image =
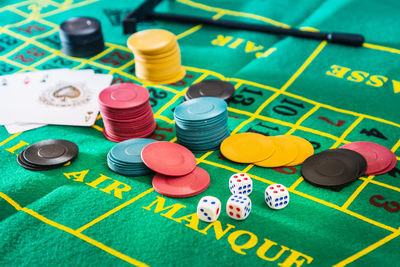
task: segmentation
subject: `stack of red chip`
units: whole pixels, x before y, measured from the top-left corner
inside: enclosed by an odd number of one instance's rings
[[[145,165],[157,173],[154,177],[152,183],[155,190],[159,193],[165,196],[179,198],[190,197],[199,194],[207,189],[210,183],[210,175],[203,169],[196,166],[196,159],[191,151],[181,145],[168,142],[163,141],[151,143],[144,147],[141,153],[142,159]]]
[[[114,142],[119,142],[134,138],[140,138],[147,137],[153,133],[156,127],[153,112],[149,100],[150,96],[148,90],[138,85],[131,83],[121,83],[112,85],[103,90],[99,95],[100,111],[103,119],[104,127],[103,133],[106,138]]]

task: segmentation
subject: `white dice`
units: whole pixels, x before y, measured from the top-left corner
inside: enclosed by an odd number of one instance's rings
[[[230,190],[233,195],[239,194],[248,195],[252,192],[252,189],[253,185],[252,180],[247,174],[243,173],[237,173],[233,175],[232,175],[229,180],[229,186]]]
[[[281,209],[287,206],[289,202],[289,193],[286,187],[280,184],[275,184],[268,186],[265,191],[265,200],[268,206],[273,209]]]
[[[200,220],[207,222],[212,222],[217,220],[220,214],[221,207],[221,203],[220,200],[215,197],[211,196],[206,196],[202,198],[201,198],[198,204],[197,209],[197,214]]]
[[[249,215],[251,210],[251,201],[249,197],[244,195],[233,195],[228,199],[226,207],[226,211],[229,216],[230,217],[237,220],[242,220],[246,219]]]

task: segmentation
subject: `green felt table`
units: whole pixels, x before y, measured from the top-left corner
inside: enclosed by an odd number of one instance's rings
[[[272,169],[230,162],[222,157],[219,150],[197,155],[198,165],[211,173],[211,184],[206,191],[194,197],[179,199],[160,196],[152,187],[152,176],[128,177],[116,174],[107,168],[106,154],[116,144],[103,137],[101,116],[92,127],[48,126],[10,136],[4,127],[0,127],[0,266],[18,265],[121,266],[128,265],[177,266],[395,266],[400,259],[400,166],[384,175],[362,177],[349,186],[339,191],[317,188],[302,179],[299,166]],[[174,107],[181,103],[188,86],[205,79],[224,79],[235,85],[236,94],[229,102],[229,126],[232,134],[251,131],[269,135],[291,134],[303,137],[312,142],[316,153],[354,141],[372,141],[391,149],[400,158],[400,37],[399,2],[394,0],[309,0],[291,1],[187,0],[163,1],[156,11],[314,30],[360,33],[367,39],[363,47],[351,47],[309,40],[207,26],[157,21],[139,24],[139,29],[162,28],[177,34],[186,73],[184,80],[168,85],[149,84],[136,78],[133,54],[126,46],[127,35],[122,34],[121,21],[128,12],[138,6],[142,1],[55,0],[29,1],[4,0],[0,4],[0,75],[53,68],[89,69],[114,75],[114,83],[131,82],[142,84],[150,91],[152,106],[158,126],[152,138],[176,143],[173,115]],[[91,16],[101,20],[106,47],[103,52],[91,58],[72,58],[61,53],[58,32],[59,24],[72,16]],[[67,166],[50,171],[34,172],[23,169],[17,164],[16,155],[30,144],[49,138],[67,139],[76,143],[80,150],[78,158]],[[227,181],[235,172],[246,172],[253,178],[252,212],[245,221],[235,221],[225,213],[224,206],[230,195]],[[195,214],[198,200],[207,194],[221,199],[223,211],[218,221],[211,224],[199,221]],[[264,189],[272,183],[282,183],[290,191],[290,203],[285,209],[276,211],[268,208],[264,201]]]

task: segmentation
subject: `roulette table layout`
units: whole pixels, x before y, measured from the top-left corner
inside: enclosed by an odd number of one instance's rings
[[[250,163],[235,163],[224,157],[218,149],[194,154],[197,166],[209,174],[209,187],[199,195],[177,198],[159,194],[151,184],[154,173],[132,176],[115,173],[107,165],[107,154],[117,144],[105,138],[103,117],[99,114],[91,127],[50,125],[27,131],[10,134],[0,126],[0,247],[0,265],[5,266],[34,265],[183,266],[394,266],[400,259],[400,164],[384,174],[362,175],[345,188],[322,188],[314,186],[302,178],[301,165],[267,168]],[[366,37],[362,47],[348,46],[321,41],[199,24],[154,20],[138,23],[138,30],[165,29],[177,37],[185,76],[181,80],[166,84],[157,84],[138,78],[135,72],[135,58],[127,43],[129,35],[122,32],[122,19],[144,1],[71,0],[6,0],[0,2],[0,89],[3,75],[25,72],[63,68],[77,70],[91,69],[98,74],[112,74],[113,83],[134,83],[147,89],[156,125],[150,139],[177,143],[174,111],[177,106],[198,94],[194,86],[189,97],[186,93],[191,85],[208,80],[222,80],[234,85],[234,94],[226,100],[230,135],[249,132],[270,136],[293,135],[307,139],[317,153],[358,141],[376,143],[388,148],[400,159],[400,41],[398,16],[400,9],[399,1],[311,0],[290,1],[192,0],[162,1],[156,8],[156,12],[190,15],[216,20],[225,20],[313,31],[358,33]],[[59,32],[60,24],[70,18],[79,16],[93,17],[101,22],[104,46],[97,47],[101,52],[85,57],[67,56],[62,49]],[[34,171],[20,167],[17,159],[29,146],[46,139],[65,139],[79,146],[79,156],[60,167]],[[228,185],[229,178],[236,173],[245,173],[252,178],[251,213],[245,220],[233,220],[226,214],[225,205],[231,195]],[[197,203],[203,196],[213,196],[221,200],[223,210],[217,221],[210,223],[200,221],[196,214]],[[282,210],[269,209],[265,202],[263,191],[272,184],[283,184],[290,194],[290,204]]]

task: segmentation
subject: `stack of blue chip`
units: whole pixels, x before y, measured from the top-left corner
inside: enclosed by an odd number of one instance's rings
[[[112,148],[109,152],[107,156],[107,163],[109,168],[113,171],[120,174],[130,176],[137,176],[144,175],[148,174],[152,172],[143,162],[141,156],[141,152],[144,147],[151,143],[156,142],[155,140],[143,138],[137,138],[135,139],[130,139],[119,143]]]
[[[201,153],[218,149],[222,141],[230,135],[228,124],[228,118],[227,103],[221,99],[213,97],[201,97],[188,100],[176,107],[174,114],[176,130],[176,135],[179,143],[183,145],[195,153]]]

